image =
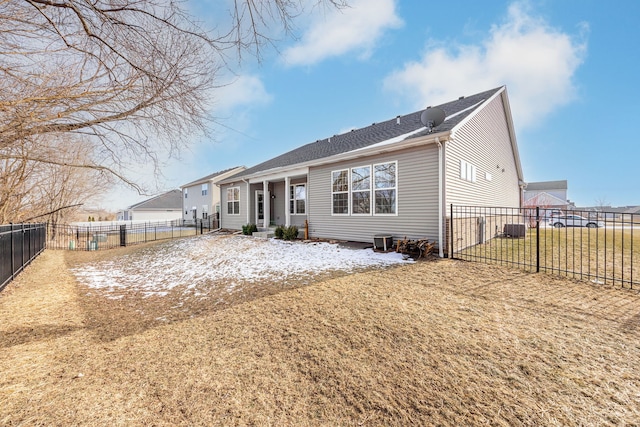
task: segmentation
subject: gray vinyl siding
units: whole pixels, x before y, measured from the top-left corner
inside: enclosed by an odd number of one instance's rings
[[[366,242],[372,242],[374,235],[383,233],[393,235],[395,239],[407,237],[411,239],[426,238],[437,241],[438,231],[438,167],[437,148],[434,144],[420,147],[324,166],[311,168],[309,172],[309,182],[307,190],[309,229],[310,237]],[[333,170],[397,161],[397,215],[373,215],[367,216],[331,215],[332,201],[331,174]]]
[[[506,118],[502,97],[498,96],[482,109],[459,129],[455,132],[455,140],[445,143],[446,171],[445,185],[446,191],[446,204],[463,205],[518,207],[520,203],[519,183],[516,165]],[[461,159],[476,167],[476,182],[470,182],[460,177],[460,163]],[[491,174],[491,180],[487,180],[486,173]]]
[[[242,229],[242,226],[247,224],[247,208],[251,209],[253,207],[247,205],[246,201],[247,199],[247,184],[243,182],[240,182],[233,185],[221,185],[220,191],[221,201],[221,227],[224,228],[234,230],[238,230]],[[227,189],[232,187],[239,187],[240,191],[240,215],[229,215],[227,209]],[[253,204],[252,200],[250,204]]]
[[[218,188],[210,183],[201,183],[200,183],[186,188],[187,192],[187,198],[184,198],[185,190],[184,188],[182,192],[183,202],[183,211],[182,215],[184,220],[193,220],[192,209],[194,206],[196,209],[198,219],[202,219],[203,205],[207,205],[207,212],[209,216],[215,213],[215,204],[214,200],[218,200],[214,193],[218,191]],[[202,196],[202,185],[204,184],[207,186],[207,194]]]

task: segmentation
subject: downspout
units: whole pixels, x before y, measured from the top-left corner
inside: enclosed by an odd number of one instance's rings
[[[441,142],[439,136],[434,139],[438,146],[438,239],[439,257],[444,259],[444,250],[443,225],[443,206],[444,184],[442,175],[443,165],[443,146]]]

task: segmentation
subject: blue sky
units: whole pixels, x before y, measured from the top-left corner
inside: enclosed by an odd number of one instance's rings
[[[162,188],[171,189],[214,172],[240,165],[249,167],[304,144],[339,133],[506,84],[508,89],[525,181],[568,180],[568,197],[579,206],[590,206],[604,201],[611,206],[640,205],[640,139],[635,132],[638,123],[640,91],[640,1],[551,0],[511,1],[350,0],[351,7],[342,11],[323,9],[299,16],[295,38],[282,39],[275,49],[266,50],[260,63],[247,54],[239,65],[232,61],[234,75],[221,76],[221,83],[228,85],[211,93],[212,114],[220,124],[213,129],[212,138],[194,140],[192,148],[165,165]],[[188,6],[208,27],[227,23],[224,0],[187,0]],[[106,203],[115,210],[148,198],[120,190],[119,196]]]

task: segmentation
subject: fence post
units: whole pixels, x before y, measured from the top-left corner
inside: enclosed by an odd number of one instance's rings
[[[538,273],[540,270],[540,235],[539,231],[540,225],[539,206],[536,206],[536,272]]]
[[[121,226],[120,224],[120,246],[126,246],[126,224],[122,224]]]
[[[450,204],[450,226],[449,230],[450,236],[450,245],[449,258],[453,260],[454,254],[453,255],[454,248],[454,239],[453,234],[454,236],[453,224],[454,226],[453,217],[453,204]]]
[[[11,279],[13,280],[15,272],[15,265],[14,246],[15,242],[14,241],[13,223],[10,223],[10,240],[11,248],[10,252],[11,260]]]

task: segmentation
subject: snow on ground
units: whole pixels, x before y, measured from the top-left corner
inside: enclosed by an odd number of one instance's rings
[[[335,244],[320,242],[308,243],[256,238],[236,235],[204,235],[193,238],[172,241],[131,254],[116,257],[111,260],[88,264],[73,270],[79,281],[92,288],[100,289],[113,298],[121,298],[124,291],[140,292],[145,295],[165,295],[174,288],[181,287],[196,294],[206,293],[207,286],[223,286],[231,293],[239,284],[279,282],[306,277],[310,280],[321,273],[336,271],[352,272],[359,269],[387,266],[410,262],[399,253],[379,253],[369,249],[348,249]]]

